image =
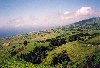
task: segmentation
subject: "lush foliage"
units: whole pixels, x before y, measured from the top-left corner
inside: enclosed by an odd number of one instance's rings
[[[56,28],[52,29],[44,30],[46,31],[33,32],[26,34],[22,34],[10,37],[0,39],[0,68],[99,68],[100,66],[100,19],[98,16],[97,18],[93,18],[85,20],[80,21],[73,24]]]

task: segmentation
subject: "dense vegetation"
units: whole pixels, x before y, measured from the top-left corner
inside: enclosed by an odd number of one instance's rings
[[[25,34],[22,34],[5,38],[1,38],[0,41],[0,68],[99,68],[100,66],[100,18],[98,17],[94,18],[92,18],[80,21],[73,24],[52,29],[44,30],[46,31],[33,32]]]

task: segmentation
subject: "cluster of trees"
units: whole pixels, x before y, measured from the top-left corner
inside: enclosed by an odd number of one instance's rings
[[[66,44],[66,39],[61,37],[62,36],[57,36],[56,38],[52,38],[50,41],[50,45],[55,46],[59,46],[63,44]]]
[[[21,58],[28,62],[30,62],[34,64],[39,64],[43,61],[41,60],[45,58],[47,54],[46,55],[46,50],[48,50],[48,47],[42,46],[36,46],[35,49],[28,54],[22,54],[17,58]]]
[[[51,65],[55,65],[54,66],[58,64],[62,64],[63,66],[67,66],[68,62],[72,61],[71,60],[65,52],[58,54],[57,56],[53,57],[53,59],[51,63]]]
[[[97,35],[96,33],[92,34],[92,35],[88,33],[78,33],[80,34],[76,34],[69,36],[68,41],[69,42],[82,40],[83,42],[85,40],[88,35],[88,39],[90,39]],[[86,38],[81,38],[84,37]]]
[[[94,56],[89,57],[88,55],[87,58],[88,58],[86,62],[87,65],[84,65],[85,68],[88,66],[90,68],[99,68],[100,66],[100,61],[99,63],[100,57],[99,59],[100,56],[92,55]]]
[[[68,41],[70,42],[78,40],[78,41],[81,40],[80,36],[76,35],[71,35],[73,36],[69,36]]]

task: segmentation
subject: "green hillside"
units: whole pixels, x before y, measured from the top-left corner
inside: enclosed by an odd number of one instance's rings
[[[100,17],[95,17],[97,18],[92,18],[84,20],[68,25],[46,30],[37,32],[32,32],[25,34],[21,34],[14,36],[3,38],[0,39],[0,68],[99,68],[100,66]]]

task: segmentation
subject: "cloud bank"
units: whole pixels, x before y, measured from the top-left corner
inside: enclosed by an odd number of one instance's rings
[[[73,12],[69,12],[69,11],[64,12],[64,14],[62,16],[62,20],[63,20],[67,21],[65,22],[73,20],[73,22],[77,21],[88,18],[95,17],[99,17],[100,15],[100,11],[99,10],[95,10],[90,7],[81,7],[81,8]],[[72,23],[71,21],[69,24]]]
[[[99,17],[100,15],[100,10],[96,10],[91,7],[81,7],[81,8],[76,10],[76,11],[73,12],[67,11],[59,13],[56,13],[48,16],[44,16],[46,17],[41,19],[39,18],[32,17],[26,18],[22,18],[22,17],[11,20],[6,23],[1,23],[0,28],[1,29],[5,28],[3,27],[8,28],[20,29],[23,28],[29,28],[38,27],[36,28],[41,27],[47,27],[56,26],[67,25],[75,22],[83,19],[94,17]]]

